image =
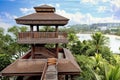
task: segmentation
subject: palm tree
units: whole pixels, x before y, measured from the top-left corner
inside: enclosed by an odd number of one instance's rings
[[[101,32],[97,32],[95,33],[91,36],[92,38],[92,43],[95,47],[96,51],[96,53],[99,53],[99,48],[104,45],[107,44],[108,40],[108,38],[104,36],[103,35]]]
[[[113,66],[109,67],[109,68],[108,70],[108,65],[104,65],[104,75],[102,76],[96,73],[91,69],[90,69],[92,74],[94,75],[95,80],[120,80],[120,75],[119,77],[120,73],[120,66]]]

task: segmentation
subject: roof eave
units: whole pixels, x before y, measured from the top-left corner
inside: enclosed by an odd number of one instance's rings
[[[63,26],[67,24],[68,23],[68,19],[64,20],[26,20],[20,19],[16,19],[16,23],[18,24],[29,25],[48,25],[55,26],[53,25]]]

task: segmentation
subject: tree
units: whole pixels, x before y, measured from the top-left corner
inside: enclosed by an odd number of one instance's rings
[[[11,56],[12,54],[15,59],[16,59],[20,57],[27,51],[28,51],[29,47],[28,45],[24,44],[19,44],[17,43],[18,35],[19,32],[26,32],[27,31],[27,27],[23,26],[22,27],[16,26],[14,26],[10,28],[9,27],[8,32],[12,34],[10,35],[12,38],[11,44],[9,45],[9,49],[13,51],[11,54]]]
[[[51,31],[51,32],[55,30],[53,27],[49,26],[44,26],[39,30],[42,31]]]
[[[91,40],[92,44],[93,46],[94,44],[96,51],[96,53],[100,53],[99,52],[100,47],[107,44],[108,40],[108,38],[104,36],[103,35],[102,33],[98,32],[97,31],[96,33],[92,34],[91,38],[92,36],[92,42]]]
[[[75,35],[77,34],[71,33],[68,34],[68,38],[69,44],[68,42],[67,46],[70,50],[72,48],[72,44],[73,45],[77,42],[79,42],[78,37]]]
[[[11,61],[10,57],[11,58],[9,55],[5,54],[0,54],[0,71],[5,68],[5,67],[11,63],[10,59]]]

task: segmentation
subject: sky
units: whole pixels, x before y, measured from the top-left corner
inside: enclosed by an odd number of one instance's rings
[[[8,28],[14,25],[17,25],[14,19],[19,17],[27,15],[35,12],[33,8],[33,7],[38,6],[45,4],[52,6],[56,8],[56,13],[61,15],[69,19],[70,19],[68,25],[81,24],[85,24],[102,23],[120,23],[120,0],[0,0],[0,27],[7,28]]]

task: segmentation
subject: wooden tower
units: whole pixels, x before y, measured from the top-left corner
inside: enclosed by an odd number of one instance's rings
[[[69,50],[65,48],[61,48],[59,47],[59,43],[68,43],[67,37],[67,33],[65,32],[60,32],[58,29],[59,26],[63,26],[67,24],[69,19],[66,18],[55,13],[55,8],[47,5],[41,5],[43,6],[34,7],[36,13],[35,13],[28,15],[15,19],[18,24],[28,25],[30,26],[30,30],[31,31],[18,33],[18,43],[21,44],[29,44],[31,45],[31,49],[23,56],[8,66],[1,72],[2,74],[2,76],[16,76],[16,80],[68,80],[69,77],[72,80],[72,78],[73,76],[81,74],[80,73],[80,69],[73,56]],[[47,31],[40,31],[40,29],[38,29],[42,26],[49,26],[47,27],[53,26],[54,28],[55,29],[51,32],[46,30]],[[45,46],[48,44],[54,44],[54,46],[53,48],[49,48]]]

